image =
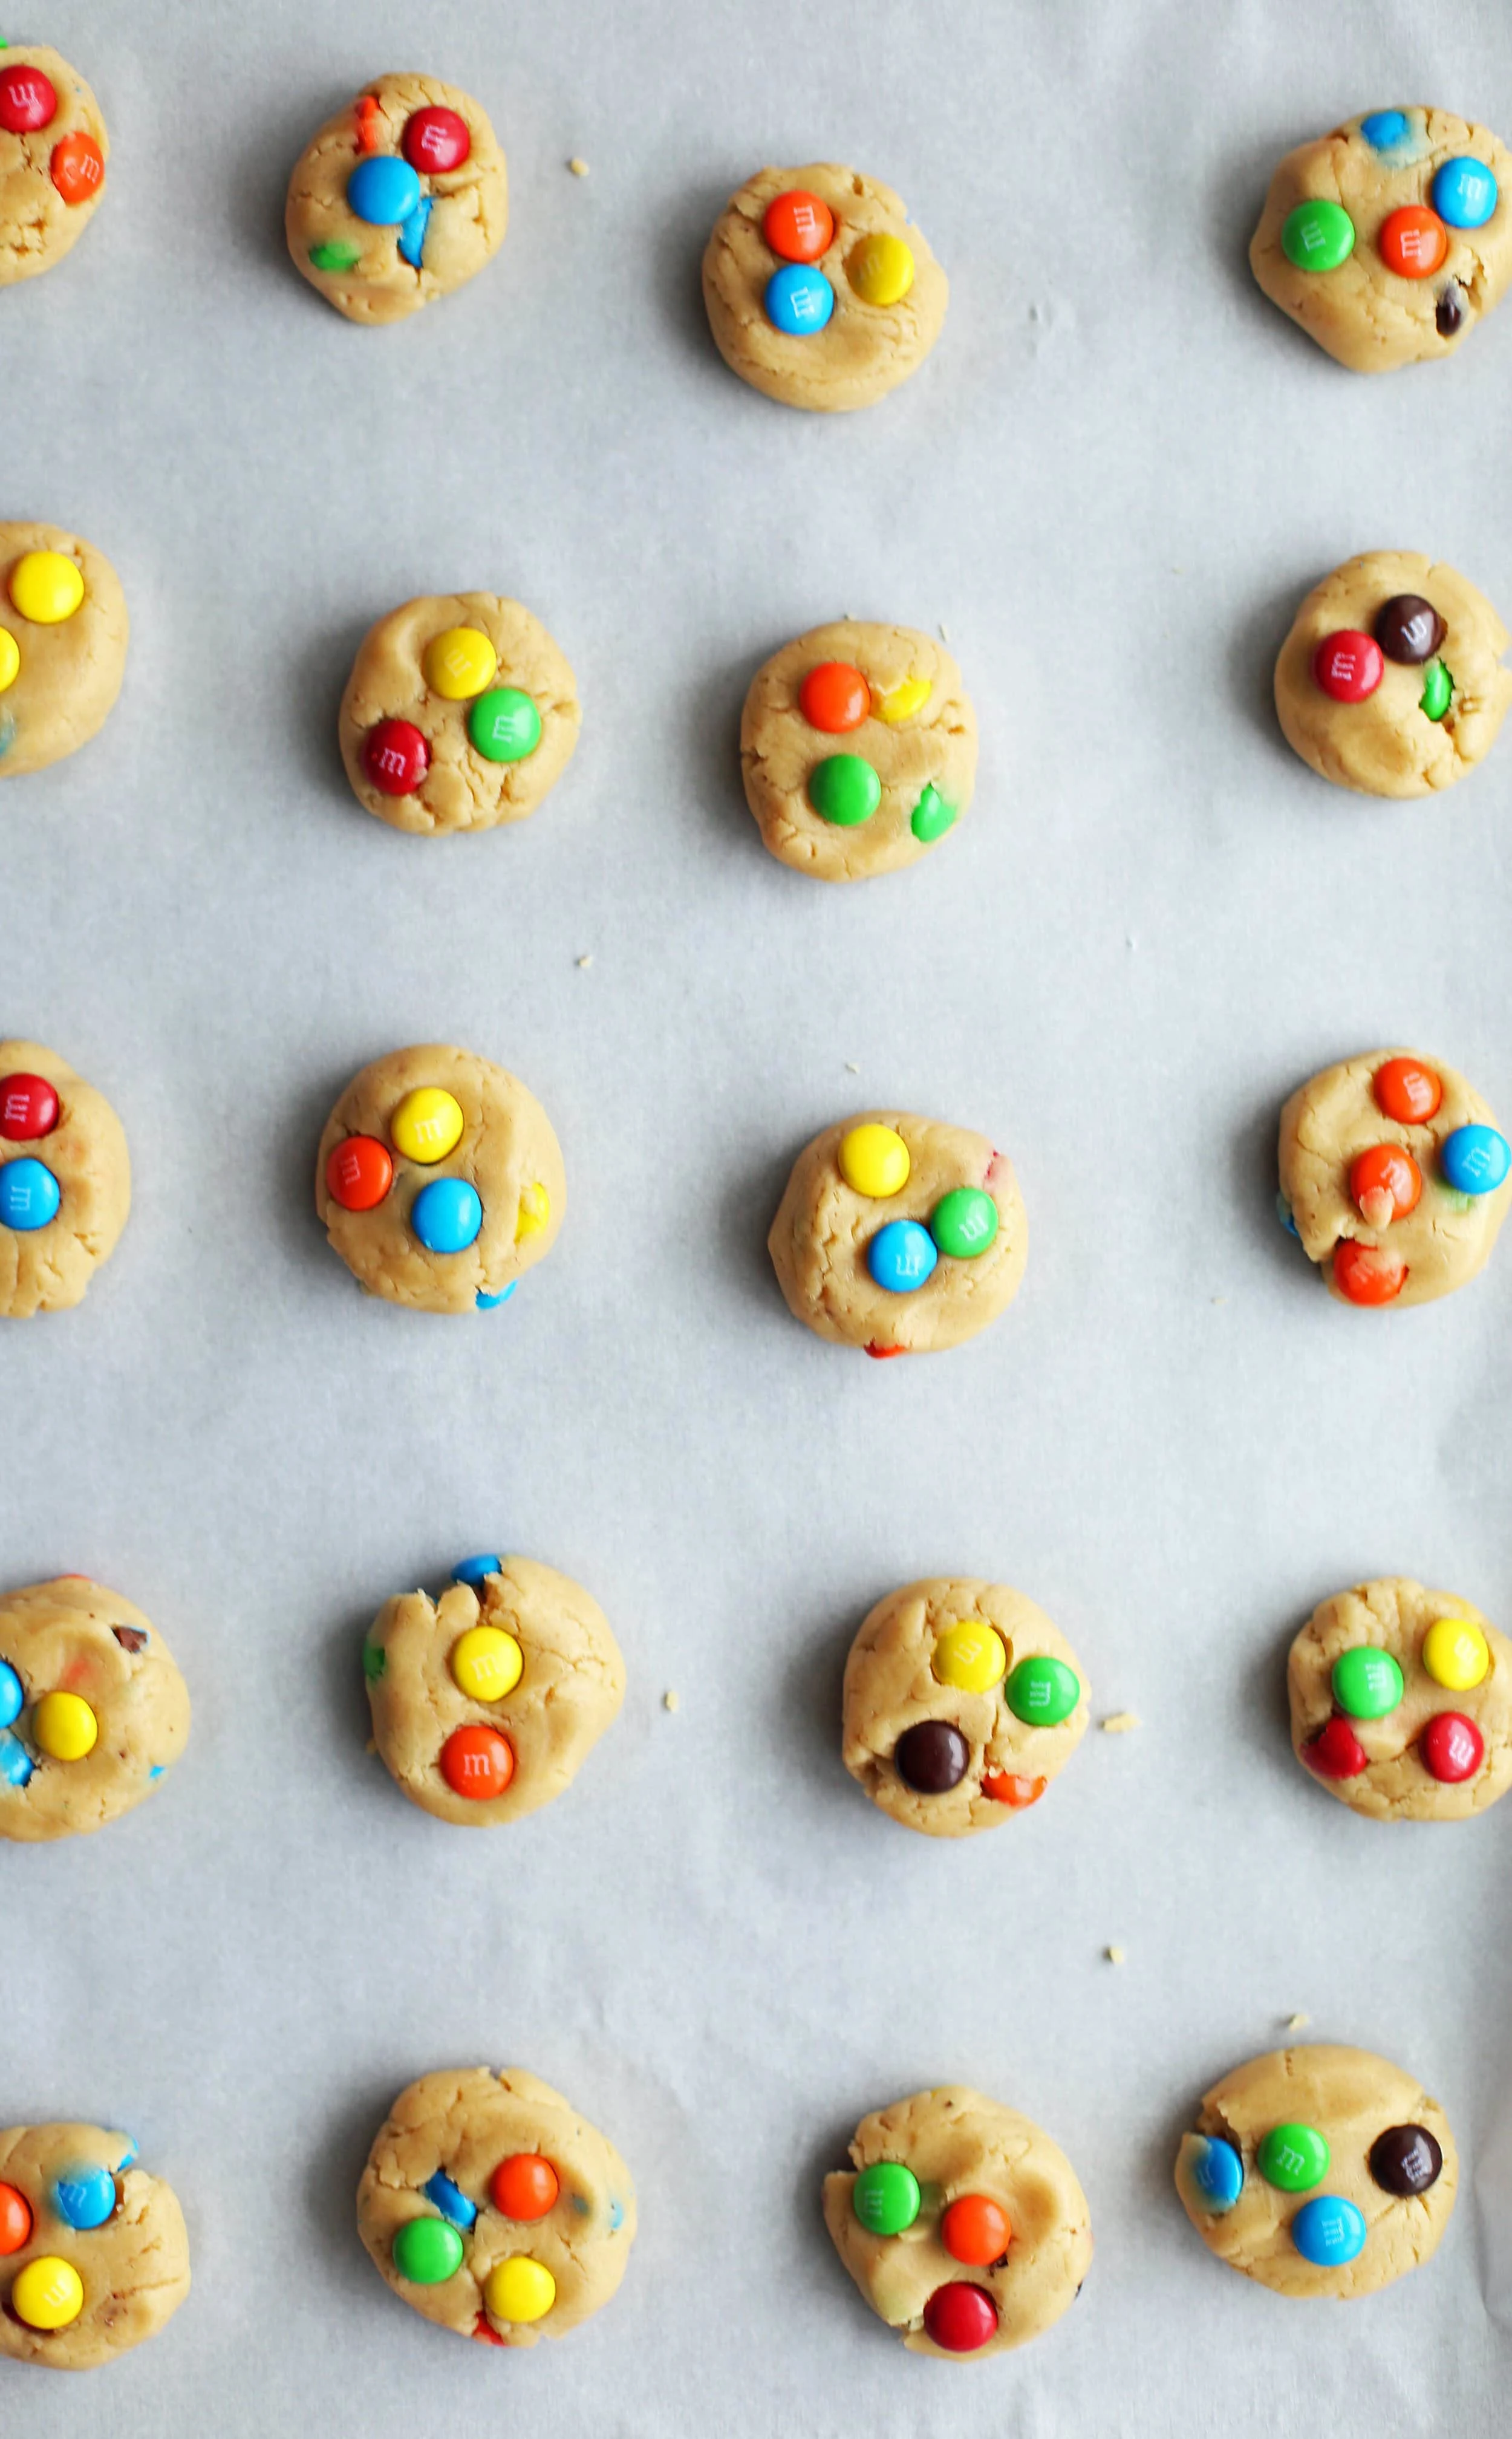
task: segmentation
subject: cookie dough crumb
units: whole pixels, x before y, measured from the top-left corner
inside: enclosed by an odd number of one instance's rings
[[[860,1074],[859,1062],[846,1060],[845,1064],[847,1073]]]
[[[589,164],[582,158],[574,154],[568,161],[567,166],[571,173],[579,179],[587,177],[590,173]]]
[[[669,1713],[674,1713],[679,1709],[680,1698],[676,1689],[669,1688],[664,1693],[663,1701],[664,1709]]]
[[[1127,1951],[1122,1946],[1111,1945],[1105,1948],[1104,1954],[1107,1961],[1115,1967],[1123,1965],[1126,1961]]]
[[[950,635],[946,623],[941,620],[938,624],[938,633],[941,641],[950,644]]]
[[[1141,1723],[1139,1716],[1130,1711],[1123,1711],[1109,1716],[1100,1722],[1101,1732],[1115,1735],[1123,1734],[1137,1728]]]
[[[1297,2032],[1307,2027],[1310,2022],[1309,2014],[1299,2010],[1287,2018],[1285,2027],[1290,2032]]]
[[[578,956],[576,961],[578,970],[587,970],[593,965],[594,959],[593,952],[587,952]]]

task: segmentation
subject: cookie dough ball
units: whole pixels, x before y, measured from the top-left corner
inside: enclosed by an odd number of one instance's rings
[[[950,294],[946,276],[896,193],[883,184],[838,165],[820,164],[794,169],[764,169],[734,195],[715,224],[703,262],[703,289],[714,340],[729,367],[753,387],[787,405],[823,410],[846,410],[872,404],[914,372],[935,345]]]
[[[405,1795],[436,1817],[465,1825],[492,1825],[520,1818],[561,1795],[622,1706],[625,1682],[623,1658],[599,1605],[571,1578],[530,1558],[491,1555],[464,1559],[437,1603],[422,1591],[396,1596],[384,1605],[364,1643],[363,1661],[378,1754]]]
[[[362,2240],[387,2285],[415,2310],[439,2326],[492,2344],[522,2348],[568,2334],[611,2300],[620,2285],[636,2228],[635,2196],[629,2171],[612,2144],[548,2085],[522,2069],[479,2068],[429,2073],[401,2092],[374,2143],[357,2192],[357,2217]]]
[[[80,1301],[97,1268],[110,1256],[127,1220],[131,1195],[130,1163],[123,1130],[111,1104],[55,1054],[31,1041],[0,1040],[0,1317],[14,1318],[70,1308]]]
[[[861,1348],[875,1358],[951,1348],[980,1332],[1010,1304],[1021,1284],[1026,1259],[1027,1220],[1010,1162],[983,1134],[908,1113],[881,1110],[832,1125],[809,1144],[796,1161],[768,1237],[769,1253],[791,1312],[825,1340]]]
[[[121,691],[129,636],[129,617],[120,583],[108,559],[82,539],[43,523],[0,523],[0,778],[34,773],[74,753],[100,729]]]
[[[1492,133],[1435,108],[1411,106],[1376,110],[1290,153],[1276,169],[1249,253],[1261,290],[1341,364],[1356,371],[1377,371],[1447,355],[1503,296],[1512,275],[1512,158]]]
[[[954,826],[971,800],[978,746],[975,717],[954,659],[937,643],[916,630],[846,619],[812,630],[771,657],[754,678],[742,713],[740,746],[745,793],[768,851],[792,868],[826,881],[858,880],[915,863]]]
[[[1322,1602],[1292,1643],[1287,1668],[1293,1751],[1310,1774],[1352,1808],[1378,1820],[1454,1820],[1484,1811],[1512,1785],[1512,1645],[1473,1605],[1409,1579],[1388,1578],[1366,1583]]]
[[[378,621],[360,647],[340,707],[338,739],[348,779],[363,808],[396,828],[427,837],[522,820],[534,811],[564,770],[576,747],[581,718],[573,671],[546,629],[523,605],[488,593],[413,599]]]
[[[1491,749],[1512,699],[1512,672],[1500,665],[1510,638],[1490,603],[1458,573],[1415,553],[1376,551],[1354,558],[1323,580],[1303,602],[1277,660],[1273,689],[1280,725],[1293,750],[1322,777],[1363,793],[1399,799],[1418,796],[1454,785]]]
[[[0,2130],[0,2351],[11,2359],[77,2371],[105,2364],[159,2331],[182,2304],[191,2285],[187,2238],[180,2204],[170,2186],[139,2167],[135,2145],[127,2135],[80,2123],[56,2123]]]
[[[471,96],[434,78],[408,73],[382,76],[320,129],[295,165],[286,201],[285,228],[295,268],[347,319],[365,324],[390,324],[464,284],[489,260],[504,240],[507,218],[507,168],[486,112]]]
[[[1349,2299],[1375,2292],[1432,2256],[1453,2209],[1459,2169],[1455,2147],[1444,2111],[1412,2078],[1388,2061],[1361,2049],[1318,2044],[1272,2053],[1233,2071],[1203,2096],[1195,2130],[1183,2136],[1176,2164],[1176,2187],[1189,2217],[1212,2252],[1278,2294]]]
[[[418,1309],[454,1314],[495,1308],[511,1298],[523,1273],[550,1252],[565,1211],[565,1180],[560,1147],[543,1108],[519,1079],[475,1054],[447,1045],[422,1045],[390,1053],[364,1070],[344,1092],[322,1133],[316,1164],[316,1207],[333,1247],[367,1292]]]
[[[911,2350],[943,2359],[1005,2353],[1048,2330],[1074,2299],[1092,2262],[1093,2243],[1087,2201],[1069,2161],[1051,2138],[1026,2117],[968,2088],[947,2086],[916,2094],[863,2118],[849,2147],[854,2169],[827,2175],[822,2198],[826,2223],[842,2261],[869,2305]]]
[[[846,1769],[879,1807],[905,1825],[937,1837],[961,1837],[993,1825],[1038,1801],[1076,1748],[1088,1725],[1089,1689],[1085,1672],[1067,1642],[1036,1604],[1010,1587],[974,1578],[930,1578],[908,1585],[879,1602],[864,1620],[849,1651],[844,1683],[842,1751]]]
[[[1282,1111],[1279,1141],[1280,1215],[1337,1299],[1360,1306],[1414,1305],[1445,1295],[1474,1278],[1488,1257],[1506,1213],[1512,1154],[1488,1108],[1463,1077],[1440,1060],[1399,1050],[1361,1055],[1325,1069],[1293,1093]]]
[[[45,45],[11,45],[0,55],[0,286],[44,273],[71,250],[95,212],[103,191],[109,141],[103,118],[91,88],[58,52]]]
[[[96,1829],[130,1810],[154,1789],[187,1743],[191,1713],[187,1686],[160,1635],[129,1601],[86,1577],[72,1575],[0,1596],[0,1836],[23,1842],[47,1841]]]

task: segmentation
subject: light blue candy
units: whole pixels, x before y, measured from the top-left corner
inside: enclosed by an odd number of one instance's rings
[[[924,1287],[936,1266],[939,1253],[926,1228],[912,1220],[897,1220],[886,1223],[869,1242],[866,1258],[871,1277],[878,1286],[890,1292],[902,1294]]]
[[[421,266],[426,230],[433,207],[430,198],[422,198],[402,223],[397,247],[403,259],[417,270]]]
[[[40,1160],[26,1156],[0,1166],[0,1223],[18,1232],[35,1231],[48,1224],[58,1212],[62,1193],[55,1176]]]
[[[782,332],[792,335],[812,335],[825,329],[833,314],[835,298],[832,285],[823,273],[810,265],[786,264],[776,271],[768,282],[763,305],[769,320]]]
[[[400,226],[412,217],[420,200],[420,185],[417,173],[407,161],[397,155],[370,155],[359,161],[350,173],[347,187],[347,204],[357,218],[374,226]]]
[[[14,740],[16,730],[14,719],[9,711],[2,711],[0,715],[0,758],[8,752]]]
[[[165,1773],[166,1766],[155,1765],[150,1767],[150,1779],[154,1780]]]
[[[617,2232],[623,2221],[623,2209],[619,2201],[612,2199],[609,2208],[609,2224],[611,2232]]]
[[[481,1587],[488,1577],[502,1573],[503,1561],[499,1555],[483,1555],[469,1558],[458,1563],[452,1571],[453,1580],[475,1588]]]
[[[24,1706],[25,1696],[21,1681],[14,1669],[7,1663],[0,1662],[0,1730],[7,1729],[13,1723]]]
[[[20,1739],[8,1731],[0,1732],[0,1783],[23,1789],[28,1782],[34,1767]]]
[[[443,2217],[463,2232],[470,2231],[477,2217],[477,2209],[444,2172],[437,2170],[427,2181],[422,2189]]]
[[[1284,1194],[1278,1191],[1275,1198],[1275,1206],[1277,1218],[1284,1228],[1295,1238],[1299,1238],[1299,1234],[1290,1203]]]
[[[137,2147],[133,2138],[126,2137],[126,2150],[117,2163],[117,2174],[122,2172],[136,2162],[138,2155]]]
[[[434,1180],[422,1188],[411,1208],[410,1223],[415,1236],[427,1250],[439,1255],[455,1255],[472,1245],[482,1226],[483,1207],[476,1189],[468,1181],[454,1177],[444,1177]]]
[[[516,1279],[498,1294],[489,1294],[480,1290],[475,1298],[477,1309],[494,1309],[506,1303],[513,1296],[519,1284]]]
[[[1456,156],[1441,166],[1434,177],[1432,188],[1432,205],[1441,219],[1451,227],[1465,229],[1481,228],[1493,213],[1498,202],[1498,182],[1488,167],[1472,156]]]
[[[1368,2231],[1364,2216],[1352,2201],[1339,2197],[1318,2196],[1305,2203],[1292,2220],[1290,2232],[1294,2245],[1305,2259],[1318,2267],[1338,2267],[1353,2261],[1363,2248]]]
[[[1440,1148],[1440,1166],[1445,1182],[1456,1192],[1476,1196],[1491,1193],[1504,1182],[1512,1166],[1512,1152],[1504,1137],[1495,1128],[1472,1123],[1451,1131]]]
[[[64,2171],[53,2181],[52,2198],[59,2217],[75,2230],[90,2230],[103,2225],[112,2216],[117,2203],[115,2183],[110,2172],[98,2164],[82,2164]]]
[[[1239,2199],[1244,2180],[1242,2161],[1236,2147],[1222,2138],[1201,2138],[1188,2155],[1191,2179],[1211,2214],[1223,2214],[1233,2208]]]
[[[1410,128],[1406,114],[1397,108],[1370,114],[1361,121],[1361,134],[1377,151],[1389,151],[1402,144],[1408,137]]]

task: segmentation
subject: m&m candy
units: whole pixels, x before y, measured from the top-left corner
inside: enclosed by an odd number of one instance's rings
[[[418,1087],[403,1095],[389,1122],[390,1140],[401,1154],[419,1165],[434,1165],[447,1156],[461,1137],[465,1122],[461,1106],[451,1093],[439,1087]]]
[[[364,769],[370,783],[383,794],[397,797],[415,792],[430,766],[430,747],[421,731],[411,721],[392,718],[377,723],[365,739],[363,749]]]
[[[1281,244],[1287,258],[1296,267],[1310,272],[1327,272],[1337,269],[1350,257],[1355,245],[1355,227],[1349,215],[1341,205],[1327,199],[1310,199],[1293,207],[1282,226]]]
[[[530,2323],[544,2317],[552,2309],[557,2294],[556,2281],[548,2268],[526,2255],[514,2255],[494,2266],[484,2282],[484,2297],[488,2311],[498,2321],[514,2323]]]
[[[9,585],[10,600],[17,613],[34,624],[50,625],[62,623],[76,613],[83,600],[84,579],[76,561],[60,551],[35,550],[23,554],[11,570]]]
[[[1402,665],[1416,666],[1426,662],[1437,649],[1447,632],[1445,621],[1431,602],[1418,595],[1399,595],[1388,598],[1373,622],[1373,633],[1386,658]]]
[[[76,1693],[56,1688],[46,1693],[36,1704],[32,1716],[32,1739],[47,1757],[60,1761],[75,1761],[86,1757],[94,1749],[98,1737],[98,1719],[91,1705]]]
[[[1449,1616],[1435,1620],[1426,1632],[1421,1649],[1422,1665],[1432,1681],[1447,1690],[1470,1690],[1483,1682],[1490,1667],[1490,1654],[1485,1636],[1471,1620]]]
[[[881,797],[881,782],[873,765],[861,756],[844,753],[826,757],[813,767],[807,783],[807,793],[813,810],[827,822],[841,828],[860,827],[876,812]]]
[[[1321,2268],[1343,2267],[1356,2258],[1363,2248],[1368,2231],[1364,2216],[1353,2202],[1342,2197],[1319,2197],[1305,2204],[1294,2216],[1290,2231],[1293,2244],[1306,2260]]]
[[[449,701],[469,701],[490,685],[497,668],[497,652],[489,637],[477,629],[455,626],[432,638],[422,654],[422,673],[430,689]]]
[[[1450,673],[1442,660],[1433,660],[1425,670],[1423,691],[1418,707],[1428,719],[1436,722],[1444,719],[1452,703],[1453,683]]]
[[[1013,1808],[1025,1808],[1040,1800],[1045,1792],[1048,1782],[1044,1775],[1031,1776],[1005,1771],[985,1771],[982,1780],[982,1791],[990,1800]]]
[[[445,106],[430,105],[414,112],[406,121],[401,139],[402,153],[415,169],[425,174],[444,174],[464,166],[471,152],[471,134],[466,120],[456,112]]]
[[[957,2198],[944,2212],[940,2225],[940,2239],[952,2257],[966,2266],[986,2267],[1002,2258],[1009,2247],[1011,2230],[1007,2213],[997,2201],[987,2196],[974,2194]]]
[[[765,289],[764,305],[768,318],[781,333],[797,336],[814,335],[827,327],[834,312],[834,289],[824,274],[810,265],[786,264],[773,275]]]
[[[1414,2123],[1389,2128],[1377,2138],[1367,2158],[1373,2181],[1384,2190],[1404,2199],[1430,2191],[1443,2170],[1443,2151],[1438,2140],[1430,2130]]]
[[[485,1554],[468,1558],[456,1564],[452,1571],[453,1580],[475,1588],[484,1584],[490,1576],[500,1575],[503,1570],[503,1559],[498,1554]]]
[[[34,134],[49,125],[57,115],[58,103],[56,89],[44,72],[32,65],[20,63],[0,69],[0,130],[16,134]]]
[[[868,2165],[858,2174],[850,2194],[854,2216],[872,2234],[888,2236],[901,2234],[914,2224],[922,2204],[918,2180],[905,2163],[881,2161]]]
[[[1013,1715],[1030,1726],[1053,1727],[1073,1714],[1081,1697],[1080,1682],[1068,1665],[1050,1655],[1035,1655],[1019,1662],[1005,1684],[1005,1698]]]
[[[1423,205],[1408,205],[1391,212],[1383,222],[1378,235],[1378,249],[1388,269],[1401,276],[1415,280],[1428,277],[1439,268],[1449,248],[1448,233],[1438,214]]]
[[[535,2152],[510,2155],[497,2165],[490,2180],[490,2196],[495,2209],[507,2218],[528,2223],[542,2219],[554,2206],[560,2194],[560,2179],[550,2162]]]
[[[514,686],[505,686],[485,690],[470,709],[467,724],[470,742],[486,760],[497,763],[513,763],[526,758],[539,746],[543,726],[540,711],[531,695]]]
[[[46,1079],[32,1074],[18,1071],[0,1077],[0,1138],[12,1141],[36,1140],[51,1132],[59,1124],[60,1105],[56,1090]]]
[[[1448,1712],[1436,1714],[1424,1727],[1418,1742],[1419,1756],[1432,1776],[1441,1784],[1456,1785],[1475,1775],[1482,1766],[1485,1753],[1484,1738],[1474,1722],[1464,1715]]]
[[[1409,1268],[1403,1260],[1380,1248],[1370,1247],[1346,1237],[1335,1247],[1332,1265],[1334,1280],[1342,1294],[1349,1301],[1361,1307],[1380,1307],[1396,1299],[1405,1285]]]
[[[771,200],[762,218],[762,234],[771,251],[785,262],[809,264],[818,260],[832,243],[835,230],[834,216],[823,200],[805,189],[787,189]]]
[[[417,1238],[428,1251],[444,1256],[462,1253],[474,1242],[482,1227],[483,1206],[476,1189],[468,1180],[450,1176],[431,1181],[417,1196],[410,1211],[410,1226]]]
[[[17,2188],[7,2182],[0,2182],[0,2256],[9,2255],[20,2250],[29,2241],[33,2221],[30,2206]]]
[[[1348,1184],[1351,1198],[1370,1227],[1383,1231],[1397,1219],[1408,1216],[1416,1207],[1422,1193],[1422,1174],[1411,1154],[1396,1145],[1378,1145],[1358,1155],[1350,1166]]]
[[[1343,1718],[1336,1717],[1329,1719],[1319,1733],[1303,1746],[1303,1759],[1323,1777],[1339,1779],[1358,1776],[1369,1767],[1369,1755]]]
[[[1407,140],[1410,134],[1410,123],[1405,113],[1397,108],[1369,114],[1361,122],[1361,134],[1376,150],[1385,151],[1397,148]]]
[[[1374,1074],[1372,1091],[1380,1112],[1400,1125],[1418,1125],[1428,1123],[1441,1106],[1443,1091],[1441,1079],[1433,1071],[1415,1059],[1402,1056],[1386,1060]]]
[[[21,659],[19,647],[13,634],[8,628],[0,627],[0,693],[7,691],[13,684],[20,670]]]
[[[1325,2138],[1315,2128],[1302,2123],[1287,2122],[1271,2128],[1259,2142],[1255,2163],[1262,2178],[1275,2189],[1290,2193],[1311,2191],[1326,2175],[1332,2154]]]
[[[437,2169],[421,2189],[441,2216],[460,2231],[467,2232],[476,2222],[477,2208],[445,2172]]]
[[[373,226],[397,226],[408,220],[421,201],[419,179],[410,163],[396,155],[370,154],[358,160],[347,183],[347,202],[354,216]]]
[[[964,1777],[969,1762],[970,1749],[961,1731],[949,1721],[925,1719],[910,1726],[898,1739],[894,1751],[894,1763],[905,1784],[917,1792],[930,1795],[950,1792]]]
[[[911,828],[914,835],[922,845],[931,845],[952,828],[958,817],[957,809],[946,800],[933,782],[927,782],[911,815]]]
[[[442,2216],[417,2216],[402,2223],[392,2239],[391,2252],[394,2266],[400,2276],[417,2285],[438,2285],[453,2276],[461,2264],[465,2248],[457,2229]]]
[[[1206,2210],[1215,2215],[1224,2215],[1236,2205],[1242,2191],[1244,2179],[1242,2161],[1236,2147],[1223,2138],[1194,2137],[1187,2153],[1187,2170]]]
[[[1000,1216],[993,1198],[980,1188],[963,1187],[951,1190],[936,1204],[930,1217],[930,1234],[941,1253],[953,1258],[973,1259],[989,1250],[998,1234]]]
[[[114,2178],[106,2168],[91,2163],[66,2171],[54,2180],[52,2197],[57,2215],[68,2225],[77,2230],[91,2230],[103,2225],[116,2212],[117,2198]]]
[[[902,239],[884,231],[863,237],[846,260],[846,275],[853,291],[865,305],[886,308],[902,300],[914,284],[915,261],[912,250]]]
[[[354,1134],[337,1145],[329,1156],[326,1174],[328,1192],[343,1209],[364,1211],[377,1207],[385,1198],[393,1180],[393,1160],[386,1147],[374,1137]]]
[[[905,1140],[895,1130],[873,1121],[850,1129],[840,1141],[838,1162],[843,1179],[857,1192],[875,1199],[891,1199],[904,1187],[911,1172],[911,1158]]]
[[[1384,666],[1381,649],[1373,637],[1356,630],[1340,630],[1323,638],[1314,651],[1312,669],[1316,684],[1331,700],[1353,704],[1365,700],[1380,685]]]
[[[8,1663],[0,1661],[0,1731],[9,1728],[20,1715],[25,1703],[25,1694],[21,1680],[15,1669]]]
[[[43,1163],[29,1156],[0,1166],[0,1224],[22,1234],[47,1226],[56,1216],[61,1202],[61,1190],[56,1177]]]
[[[866,1251],[867,1269],[874,1283],[887,1292],[901,1294],[916,1291],[926,1284],[937,1265],[938,1251],[928,1231],[914,1220],[900,1220],[888,1222],[871,1238]]]
[[[1335,1701],[1348,1718],[1369,1720],[1384,1718],[1402,1701],[1404,1685],[1401,1668],[1392,1653],[1373,1646],[1359,1645],[1342,1653],[1333,1665],[1330,1682]]]
[[[1455,1191],[1476,1197],[1495,1192],[1505,1181],[1512,1166],[1512,1152],[1504,1137],[1494,1128],[1482,1124],[1469,1124],[1450,1131],[1440,1148],[1440,1164],[1445,1182]]]
[[[481,1624],[463,1632],[449,1653],[449,1670],[457,1687],[471,1699],[490,1703],[503,1699],[520,1682],[525,1659],[520,1644],[513,1635],[499,1628]]]
[[[10,2288],[9,2306],[17,2319],[29,2327],[43,2332],[65,2328],[77,2320],[84,2305],[84,2284],[72,2264],[57,2255],[34,2256],[17,2274]]]
[[[98,144],[86,131],[75,129],[54,147],[49,163],[49,173],[52,183],[66,205],[77,206],[90,200],[98,191],[104,179],[104,158]]]
[[[1482,227],[1496,209],[1499,185],[1490,168],[1472,156],[1460,155],[1443,164],[1433,177],[1432,191],[1433,208],[1442,222],[1453,228],[1470,230]]]
[[[863,723],[872,711],[872,697],[867,682],[862,670],[842,662],[826,662],[809,670],[801,683],[798,701],[801,713],[809,725],[824,734],[844,734]]]
[[[998,2331],[998,2310],[992,2297],[980,2286],[953,2281],[935,2289],[925,2305],[923,2318],[926,2334],[943,2350],[953,2353],[974,2352],[989,2342]]]
[[[449,1788],[458,1795],[473,1801],[489,1801],[503,1794],[512,1781],[516,1761],[510,1743],[499,1731],[480,1723],[469,1723],[454,1731],[442,1747],[438,1765]]]
[[[957,1621],[945,1628],[936,1640],[932,1665],[935,1680],[964,1691],[979,1693],[989,1691],[1005,1674],[1007,1654],[1002,1638],[990,1625],[975,1621]]]

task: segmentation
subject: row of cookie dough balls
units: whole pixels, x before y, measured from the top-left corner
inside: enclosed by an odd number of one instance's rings
[[[355,2199],[358,2234],[388,2288],[438,2329],[507,2349],[570,2334],[616,2294],[638,2226],[632,2176],[613,2143],[549,2085],[523,2069],[430,2072],[400,2093],[370,2148]],[[1347,2298],[1372,2293],[1431,2257],[1453,2211],[1459,2159],[1443,2109],[1396,2066],[1359,2049],[1318,2044],[1268,2055],[1234,2071],[1204,2095],[1176,2160],[1176,2188],[1192,2222],[1215,2254],[1280,2295]],[[863,2117],[849,2146],[849,2163],[824,2178],[822,2214],[838,2255],[869,2306],[913,2351],[947,2360],[1004,2354],[1044,2333],[1078,2294],[1094,2256],[1089,2203],[1066,2154],[1035,2122],[993,2098],[954,2084],[916,2093]],[[0,2131],[0,2351],[14,2359],[73,2371],[106,2364],[166,2325],[190,2289],[189,2248],[181,2206],[171,2187],[141,2167],[130,2137],[82,2123],[56,2123]]]

